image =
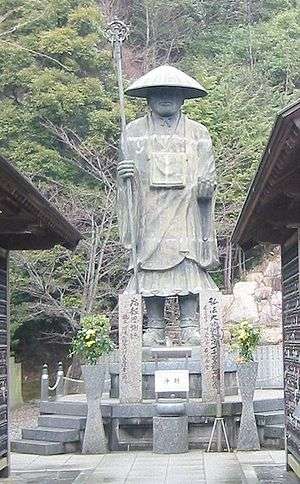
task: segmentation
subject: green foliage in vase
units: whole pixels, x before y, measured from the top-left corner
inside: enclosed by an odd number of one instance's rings
[[[108,317],[104,315],[86,315],[81,322],[81,327],[73,338],[71,346],[71,355],[79,357],[79,358],[83,364],[89,364],[94,365],[97,363],[101,356],[108,355],[115,348],[114,344],[109,335],[110,327],[110,322]]]
[[[233,351],[237,353],[237,363],[244,363],[253,361],[254,357],[254,352],[259,344],[261,336],[261,332],[260,328],[254,327],[249,321],[245,320],[231,326],[230,331],[230,346]]]

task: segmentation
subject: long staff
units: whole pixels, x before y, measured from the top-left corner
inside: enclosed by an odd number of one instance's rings
[[[121,128],[122,136],[125,147],[127,147],[126,130],[125,131],[126,126],[125,105],[123,80],[122,69],[122,46],[124,41],[128,35],[128,28],[125,23],[116,19],[108,25],[107,36],[111,42],[113,47],[113,52],[117,73],[118,86],[120,109]],[[135,230],[133,211],[133,199],[132,180],[129,178],[126,179],[126,189],[128,209],[129,219],[129,225],[131,242],[135,289],[137,294],[139,293],[137,258]]]

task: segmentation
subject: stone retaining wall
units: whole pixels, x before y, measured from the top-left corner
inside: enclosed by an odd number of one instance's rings
[[[282,342],[282,319],[281,321],[282,309],[281,276],[281,264],[279,252],[276,250],[272,255],[267,257],[265,261],[253,271],[246,274],[244,280],[236,283],[233,288],[233,294],[223,295],[223,319],[225,325],[233,321],[239,321],[246,319],[262,328],[262,344],[277,344]]]

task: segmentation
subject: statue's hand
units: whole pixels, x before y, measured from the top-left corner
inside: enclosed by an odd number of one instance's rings
[[[202,199],[211,199],[214,193],[216,186],[214,182],[200,178],[198,178],[198,197]]]
[[[129,178],[133,178],[135,174],[136,169],[135,166],[135,162],[131,160],[124,160],[120,162],[119,162],[117,167],[117,171],[120,178],[125,179]]]

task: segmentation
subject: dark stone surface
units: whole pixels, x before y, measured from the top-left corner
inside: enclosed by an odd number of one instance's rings
[[[14,452],[29,454],[45,455],[49,455],[64,454],[64,449],[62,442],[52,442],[42,441],[28,440],[22,439],[24,440],[15,441],[11,442],[11,451]]]
[[[40,415],[38,418],[38,427],[50,427],[59,428],[76,429],[81,430],[85,429],[86,421],[85,417],[76,416],[54,415]]]
[[[82,416],[86,417],[87,413],[87,403],[79,401],[78,402],[60,401],[54,401],[50,402],[40,402],[40,410],[41,414],[50,414],[76,416]],[[112,416],[112,409],[114,407],[110,404],[105,402],[101,402],[101,411],[104,418]]]
[[[158,359],[175,358],[190,358],[192,355],[192,348],[182,347],[178,346],[180,347],[164,347],[150,348],[150,355],[154,360]]]
[[[28,429],[22,429],[22,438],[26,440],[30,440],[54,442],[74,442],[79,440],[79,431],[75,429],[53,428],[39,427]]]
[[[195,346],[191,348],[192,357],[186,358],[174,358],[156,361],[154,359],[151,348],[143,348],[142,379],[142,387],[143,399],[155,399],[154,384],[154,375],[156,370],[177,370],[188,369],[190,374],[190,392],[189,394],[190,398],[201,398],[202,392],[201,365],[201,356],[200,347]],[[224,362],[225,380],[225,395],[237,395],[238,391],[236,371],[236,364],[230,353],[225,352]],[[115,362],[109,364],[109,370],[111,378],[110,398],[119,398],[119,363]],[[183,397],[184,395],[177,394],[178,397]],[[175,350],[180,349],[180,347],[175,347]],[[164,351],[168,348],[162,348]]]
[[[263,465],[261,466],[254,466],[254,467],[259,483],[264,484],[299,484],[299,480],[294,473],[286,471],[285,465],[275,466],[269,466]]]
[[[150,417],[154,415],[153,403],[149,402],[137,404],[126,404],[112,403],[108,402],[101,402],[101,409],[103,417],[124,417],[128,418],[145,417]],[[52,414],[86,416],[87,406],[85,402],[42,402],[40,406],[42,414]],[[189,416],[213,416],[215,413],[215,404],[205,404],[200,401],[191,401],[187,403],[187,412]],[[283,409],[283,397],[277,397],[254,401],[254,407],[255,413],[260,412],[278,411]],[[238,416],[241,412],[241,402],[227,402],[223,402],[223,414],[226,416]]]
[[[143,363],[142,389],[143,399],[155,399],[155,394],[154,387],[155,389],[154,378],[155,370],[173,370],[188,369],[190,373],[189,378],[189,385],[190,387],[189,398],[201,398],[202,392],[202,382],[199,362],[190,361],[186,367],[183,361],[174,360],[171,362],[160,362],[157,367],[151,362]],[[225,395],[237,395],[238,391],[236,373],[235,369],[231,371],[225,371]],[[114,364],[110,371],[111,377],[111,381],[110,398],[119,398],[119,380],[118,365]]]
[[[181,402],[176,402],[169,400],[165,400],[167,401],[163,401],[156,404],[155,408],[157,415],[164,416],[175,416],[186,415],[186,407],[185,403]]]
[[[143,449],[152,448],[152,419],[156,414],[155,401],[149,401],[138,404],[120,404],[116,401],[103,401],[101,407],[104,417],[105,428],[109,442],[109,449],[114,450]],[[200,401],[190,400],[186,405],[189,422],[189,443],[192,448],[206,448],[210,434],[216,409],[216,404],[205,404]],[[255,411],[260,413],[259,419],[260,439],[264,446],[264,429],[261,424],[275,424],[282,419],[283,403],[283,398],[276,393],[276,396],[253,402]],[[236,448],[237,431],[241,412],[241,401],[228,401],[223,404],[223,413],[231,447]],[[43,412],[71,415],[86,415],[86,405],[82,402],[48,402],[40,404]],[[275,448],[282,448],[269,439],[266,445],[271,445]]]
[[[15,482],[33,484],[50,484],[55,483],[72,484],[82,471],[78,470],[66,470],[52,471],[40,470],[42,471],[22,472],[13,472],[11,478],[12,481]]]
[[[143,374],[153,374],[156,369],[164,370],[189,369],[191,373],[196,373],[201,372],[201,360],[199,359],[190,358],[186,361],[187,360],[180,358],[182,359],[175,359],[163,361],[158,361],[158,364],[154,360],[144,361],[143,360],[142,367]],[[224,370],[227,372],[236,372],[237,368],[235,363],[230,357],[226,357],[224,364]],[[119,364],[115,362],[109,365],[109,370],[110,374],[119,374]]]

